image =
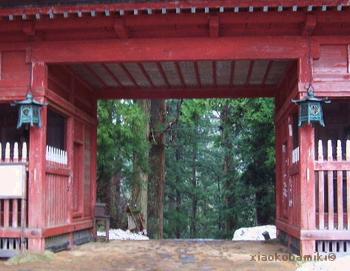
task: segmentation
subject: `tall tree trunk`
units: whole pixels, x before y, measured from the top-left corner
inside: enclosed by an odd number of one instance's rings
[[[152,238],[163,239],[163,220],[165,173],[165,138],[164,131],[166,112],[166,105],[165,100],[151,100],[150,132],[151,149],[150,150],[150,170],[148,192],[148,200],[149,204],[148,213],[148,226],[149,234]]]
[[[222,203],[221,205],[222,199],[222,194],[220,182],[221,182],[220,176],[217,176],[217,182],[218,196],[220,204],[218,211],[218,223],[217,221],[218,231],[219,233],[222,232]]]
[[[190,233],[190,237],[195,239],[196,235],[197,213],[197,201],[198,203],[197,194],[197,174],[196,170],[197,150],[197,142],[194,142],[193,146],[192,165],[192,178],[191,182],[192,186],[191,197],[192,203],[191,216]]]
[[[120,208],[120,186],[121,178],[119,173],[116,174],[110,178],[108,187],[107,185],[106,187],[106,191],[108,207],[109,214],[111,218],[111,227],[114,227],[119,228],[122,220],[122,214]]]
[[[235,208],[235,200],[233,192],[235,188],[235,179],[233,175],[233,161],[232,159],[233,155],[232,132],[230,120],[230,106],[227,102],[223,108],[221,114],[222,138],[222,143],[224,147],[225,152],[223,164],[223,170],[224,178],[223,187],[223,191],[226,191],[224,195],[224,202],[226,211],[225,214],[225,232],[227,236],[231,235],[236,223],[234,208]],[[230,193],[227,192],[230,191]]]
[[[140,157],[135,153],[133,162],[134,166],[133,178],[134,176],[133,184],[132,197],[132,201],[138,210],[140,210],[144,220],[144,229],[147,229],[147,225],[148,217],[147,213],[148,203],[148,196],[147,198],[148,190],[148,173],[147,169],[142,167],[140,164]],[[148,140],[149,136],[149,132],[150,106],[151,105],[150,100],[138,100],[137,102],[142,110],[145,117],[145,124],[142,131],[137,131],[144,135],[145,140]],[[147,152],[145,159],[148,161],[149,155]]]
[[[194,120],[195,130],[192,145],[192,175],[191,182],[192,186],[191,197],[192,204],[191,213],[190,234],[191,239],[196,237],[197,229],[197,207],[198,203],[197,192],[197,166],[198,144],[198,125],[199,117],[200,116],[196,115],[194,116]]]
[[[175,178],[176,184],[176,196],[175,194],[176,200],[176,210],[177,214],[179,214],[181,210],[181,194],[179,188],[181,180],[177,169],[176,174],[176,180]],[[180,161],[181,157],[180,149],[180,145],[177,138],[177,130],[176,133],[176,142],[175,159],[177,164],[177,166]],[[181,237],[181,229],[179,223],[176,223],[175,234],[177,239],[180,239]]]

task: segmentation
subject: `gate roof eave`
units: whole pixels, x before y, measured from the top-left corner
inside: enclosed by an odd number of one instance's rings
[[[165,14],[169,12],[176,13],[186,12],[195,13],[199,12],[203,13],[231,11],[236,12],[244,11],[249,12],[266,12],[270,9],[276,9],[281,12],[285,10],[291,10],[296,11],[301,10],[312,11],[319,8],[323,11],[336,7],[338,11],[350,6],[350,0],[307,0],[260,0],[256,1],[248,0],[196,0],[188,1],[184,0],[170,1],[119,0],[104,0],[100,1],[92,0],[72,0],[22,1],[14,1],[0,2],[0,17],[7,17],[11,20],[18,16],[25,20],[30,16],[35,16],[36,20],[43,16],[48,16],[52,20],[57,15],[69,16],[69,14],[75,14],[79,17],[86,13],[95,16],[100,13],[106,16],[110,16],[113,12],[121,15],[128,14],[137,15],[143,13],[151,15],[157,13]]]

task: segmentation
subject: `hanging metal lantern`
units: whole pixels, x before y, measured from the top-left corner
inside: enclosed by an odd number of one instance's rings
[[[293,100],[291,101],[299,105],[299,120],[298,125],[299,127],[305,125],[303,124],[318,123],[322,126],[325,126],[322,107],[322,104],[332,102],[326,98],[319,98],[315,97],[313,87],[310,85],[307,90],[307,96],[302,99],[298,100]]]
[[[41,127],[42,123],[41,116],[41,109],[42,107],[48,105],[45,103],[41,103],[35,100],[34,101],[33,95],[29,92],[27,95],[25,100],[16,102],[13,103],[14,106],[19,106],[18,113],[19,111],[18,118],[17,129],[21,128],[24,125],[29,125],[32,127],[34,126]]]

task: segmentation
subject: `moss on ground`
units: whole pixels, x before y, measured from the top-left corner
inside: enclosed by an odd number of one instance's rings
[[[55,255],[53,252],[49,251],[45,251],[44,253],[22,253],[12,258],[5,262],[6,265],[17,265],[26,263],[41,262],[48,262],[54,259]]]

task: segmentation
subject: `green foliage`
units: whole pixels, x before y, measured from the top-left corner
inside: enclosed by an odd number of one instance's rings
[[[259,224],[274,223],[274,168],[275,164],[274,143],[274,101],[267,99],[224,99],[196,100],[175,100],[167,100],[167,121],[165,127],[158,127],[162,131],[166,130],[166,178],[164,210],[164,238],[232,238],[233,231],[239,227]],[[136,165],[146,172],[148,169],[148,160],[149,144],[143,133],[146,124],[149,120],[145,117],[141,108],[134,101],[104,101],[99,103],[98,157],[99,167],[99,187],[104,187],[98,196],[103,197],[109,180],[115,174],[122,176],[125,191],[130,195],[133,181],[133,169]]]
[[[126,180],[124,184],[132,186],[132,174],[134,165],[133,160],[134,155],[138,156],[137,163],[145,172],[148,168],[147,154],[149,146],[142,133],[135,132],[143,130],[148,120],[145,117],[142,110],[137,104],[130,100],[121,100],[117,101],[100,101],[98,105],[99,126],[98,127],[98,172],[99,186],[105,186],[111,177],[118,173]],[[100,196],[103,197],[104,191],[102,191]]]
[[[233,231],[237,228],[244,226],[252,226],[258,223],[273,223],[274,213],[274,128],[273,121],[274,105],[273,100],[261,99],[242,99],[238,100],[222,99],[210,100],[185,100],[182,106],[180,119],[177,124],[169,131],[166,154],[167,160],[165,219],[165,236],[172,238],[178,237],[185,238],[190,237],[190,232],[193,202],[193,196],[197,199],[196,233],[194,237],[209,238],[232,238]],[[169,113],[168,118],[173,119],[177,101],[168,101]],[[197,181],[195,188],[192,181],[194,167],[196,171]],[[195,148],[198,154],[193,164],[193,152]],[[181,156],[176,158],[176,153]]]

